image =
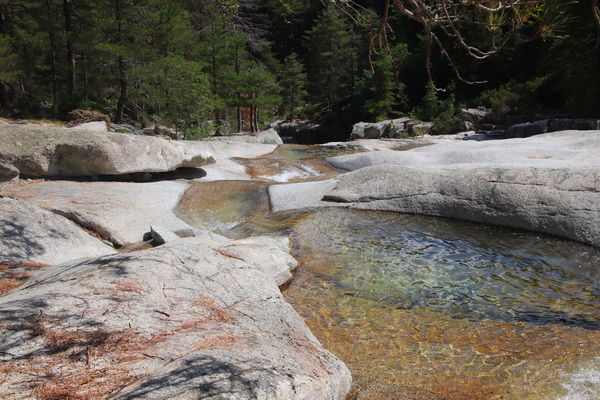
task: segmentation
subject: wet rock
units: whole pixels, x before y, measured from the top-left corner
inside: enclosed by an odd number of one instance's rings
[[[41,393],[66,393],[74,397],[129,399],[251,398],[256,399],[344,399],[350,389],[351,379],[348,369],[321,346],[292,307],[284,301],[277,285],[275,274],[263,266],[283,263],[288,270],[296,264],[292,257],[272,242],[269,253],[255,251],[254,247],[267,245],[270,239],[249,240],[210,247],[193,238],[179,240],[150,250],[111,256],[52,267],[40,271],[23,286],[0,298],[0,323],[5,333],[0,346],[0,359],[11,374],[4,374],[0,397],[15,399],[31,398]]]
[[[196,142],[186,142],[191,146],[202,152],[207,152],[213,155],[216,161],[213,164],[202,167],[206,172],[206,177],[201,180],[205,181],[228,180],[251,180],[250,175],[246,173],[246,168],[239,163],[233,160],[233,158],[254,158],[271,153],[277,148],[277,145],[271,144],[265,144],[224,141],[200,141]]]
[[[108,175],[120,175],[132,173],[147,173],[172,171],[180,167],[200,167],[214,162],[212,156],[182,142],[168,141],[152,137],[115,133],[51,127],[9,125],[0,127],[0,161],[14,166],[24,175],[35,177],[61,176],[66,177]]]
[[[21,200],[0,196],[0,263],[11,264],[27,263],[57,264],[85,257],[96,257],[115,253],[114,249],[86,232],[64,217],[38,207]]]
[[[600,171],[574,167],[564,168],[524,168],[505,166],[494,167],[462,168],[422,167],[418,168],[395,165],[379,165],[358,170],[343,177],[335,188],[324,199],[351,203],[356,208],[393,211],[447,217],[542,232],[600,247],[600,194],[594,189],[600,186]]]
[[[317,182],[310,182],[294,183],[278,185],[271,185],[268,189],[272,212],[275,212],[314,207],[331,205],[322,201],[325,194],[329,193],[337,184],[336,180],[331,179]]]

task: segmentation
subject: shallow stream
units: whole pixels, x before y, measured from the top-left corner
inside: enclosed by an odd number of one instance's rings
[[[268,182],[210,182],[195,184],[183,199],[178,212],[187,221],[200,228],[217,230],[231,237],[265,234],[289,236],[293,254],[300,263],[295,278],[283,295],[304,318],[317,338],[350,367],[355,382],[353,394],[356,399],[413,399],[598,400],[600,394],[600,251],[583,245],[530,233],[439,218],[333,208],[277,215],[269,214],[267,188]],[[277,167],[267,172],[259,165],[272,165],[266,158],[252,165],[252,173],[263,181],[282,176]],[[308,170],[298,163],[304,157],[288,155],[295,169],[320,171],[321,160],[310,157]],[[278,168],[287,169],[284,154],[285,147],[276,155]],[[291,154],[312,154],[319,150],[294,147]],[[305,179],[323,179],[320,172]]]

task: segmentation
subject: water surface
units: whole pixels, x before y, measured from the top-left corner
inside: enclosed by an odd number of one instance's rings
[[[600,332],[599,252],[586,246],[533,234],[443,219],[387,213],[329,209],[307,214],[295,222],[291,237],[295,255],[301,263],[295,280],[285,292],[285,297],[305,319],[312,330],[325,346],[346,362],[351,369],[356,383],[357,399],[596,399],[600,391]]]

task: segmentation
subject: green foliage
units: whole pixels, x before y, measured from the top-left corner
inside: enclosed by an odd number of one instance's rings
[[[597,116],[600,111],[600,50],[598,34],[587,2],[553,0],[516,7],[522,20],[517,33],[529,39],[539,32],[538,39],[509,41],[497,62],[473,61],[451,37],[439,36],[455,65],[449,66],[445,55],[434,50],[427,54],[427,38],[420,25],[392,7],[387,23],[394,35],[377,36],[388,49],[372,52],[374,71],[368,65],[370,40],[378,27],[377,11],[383,6],[377,2],[357,0],[354,19],[341,9],[342,2],[312,2],[308,9],[304,0],[71,0],[0,0],[0,112],[19,114],[26,118],[66,116],[73,108],[95,109],[113,117],[145,124],[158,121],[186,132],[186,138],[203,136],[202,123],[211,120],[215,126],[237,125],[239,129],[257,130],[263,121],[278,117],[318,119],[346,130],[355,121],[389,119],[415,105],[412,116],[435,122],[435,132],[446,132],[455,125],[459,109],[455,103],[475,100],[492,108],[498,124],[511,113],[533,113],[543,108],[563,109],[573,114]],[[512,13],[502,11],[458,16],[475,23],[457,25],[467,43],[486,48],[499,44],[508,33],[499,26],[515,17]],[[426,59],[432,67],[433,79],[444,88],[455,77],[453,66],[467,79],[487,78],[486,86],[470,86],[459,82],[452,92],[440,93],[427,86]],[[464,3],[457,10],[472,6]]]
[[[477,104],[491,108],[492,112],[491,116],[492,122],[499,124],[506,122],[506,117],[510,114],[534,114],[540,107],[540,102],[538,100],[541,90],[548,81],[548,77],[542,76],[527,82],[519,83],[515,81],[511,81],[499,87],[485,91],[477,100]]]
[[[559,100],[557,105],[575,115],[592,116],[597,117],[600,113],[600,49],[600,30],[595,26],[588,2],[561,2],[554,0],[557,9],[569,17],[561,29],[562,39],[554,41],[545,53],[544,73],[549,75],[548,80],[552,87],[551,96]]]
[[[0,82],[12,83],[18,80],[17,63],[19,59],[17,54],[13,53],[10,43],[9,38],[5,35],[0,34]]]
[[[337,105],[349,97],[358,78],[358,59],[360,52],[360,39],[354,31],[351,21],[335,7],[330,6],[325,8],[311,29],[306,33],[305,40],[308,57],[307,69],[310,77],[309,89],[312,94],[311,98],[314,103],[322,104],[325,109],[332,110]]]
[[[365,83],[367,100],[365,101],[364,108],[365,112],[369,115],[371,119],[378,121],[388,119],[392,117],[394,112],[394,108],[397,104],[397,85],[395,79],[392,63],[389,57],[385,55],[380,59],[373,62],[375,70],[374,72],[366,71],[366,81]]]
[[[460,107],[457,106],[455,97],[452,92],[453,88],[452,86],[447,90],[451,93],[444,99],[440,98],[440,93],[432,85],[428,85],[427,91],[420,104],[411,113],[411,118],[434,123],[432,130],[432,134],[445,134],[450,133],[460,120]]]
[[[185,131],[198,126],[203,119],[210,115],[213,105],[208,78],[202,71],[202,64],[198,62],[188,61],[179,56],[170,56],[158,60],[146,66],[147,71],[136,71],[140,76],[144,76],[145,80],[143,84],[139,82],[132,95],[134,101],[150,114],[157,115],[160,122],[174,127],[178,130]]]
[[[202,127],[200,126],[189,126],[184,129],[184,139],[187,140],[201,140],[208,137],[209,136],[209,132]]]
[[[292,120],[299,115],[297,113],[298,108],[302,106],[308,93],[305,88],[306,84],[307,76],[303,65],[295,52],[284,59],[280,69],[278,81],[281,88],[282,104],[281,110],[283,114],[288,116]]]

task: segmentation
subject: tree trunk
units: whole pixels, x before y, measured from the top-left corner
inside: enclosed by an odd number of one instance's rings
[[[47,13],[48,23],[48,28],[50,51],[51,70],[52,78],[52,86],[53,96],[52,107],[56,113],[58,104],[57,103],[58,99],[57,92],[57,76],[56,63],[55,46],[55,42],[54,33],[51,25],[52,17],[50,0],[46,0]]]
[[[68,93],[72,95],[76,93],[75,61],[75,56],[73,47],[72,36],[72,15],[71,0],[63,0],[63,6],[65,23],[66,45],[67,73]]]
[[[119,78],[120,94],[115,115],[115,123],[119,124],[123,122],[124,111],[125,105],[128,99],[128,83],[126,73],[126,62],[124,57],[122,54],[118,56],[118,64]],[[123,29],[122,24],[122,17],[121,0],[115,0],[115,16],[117,27],[117,33],[118,41],[121,42],[122,40]]]
[[[117,106],[115,117],[115,123],[119,124],[123,122],[124,110],[126,102],[128,98],[128,85],[126,73],[126,64],[123,56],[119,56],[118,60],[119,72],[120,96],[118,101]]]
[[[238,105],[237,108],[237,121],[238,131],[239,133],[243,132],[243,113],[241,105]],[[241,102],[241,95],[238,94],[238,98]]]

